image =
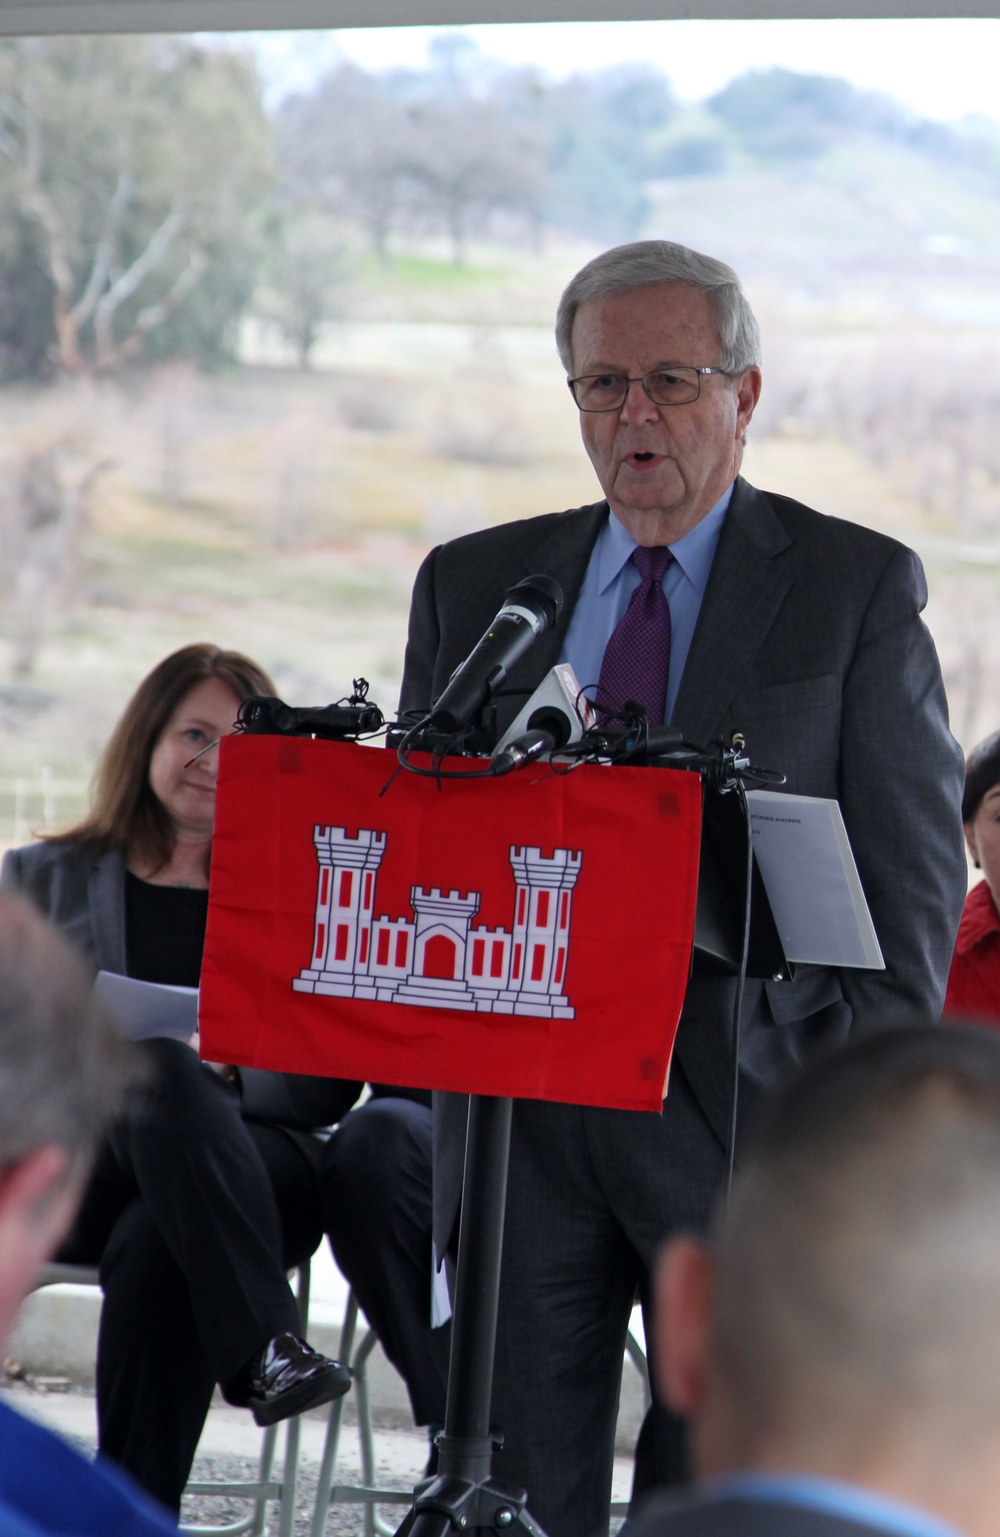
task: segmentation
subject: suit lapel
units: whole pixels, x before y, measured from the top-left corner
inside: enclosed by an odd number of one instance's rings
[[[694,743],[707,743],[716,733],[748,669],[764,641],[793,580],[790,563],[776,558],[792,546],[790,537],[766,497],[738,477],[719,542],[674,709],[673,720]]]
[[[125,914],[124,888],[125,882],[125,861],[123,849],[113,849],[95,860],[88,879],[88,902],[96,962],[99,969],[126,975]]]

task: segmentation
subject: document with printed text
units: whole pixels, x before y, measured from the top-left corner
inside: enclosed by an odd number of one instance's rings
[[[754,852],[785,954],[790,962],[883,970],[884,963],[839,805],[835,800],[767,791],[749,791],[748,797]]]

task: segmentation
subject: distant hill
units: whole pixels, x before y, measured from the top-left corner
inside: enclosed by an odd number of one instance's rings
[[[463,261],[468,236],[523,244],[544,228],[606,245],[655,231],[738,257],[744,271],[762,262],[780,280],[827,292],[890,273],[931,287],[938,278],[986,285],[1000,248],[1000,125],[985,120],[954,127],[922,119],[889,98],[838,78],[779,69],[749,72],[694,108],[680,104],[666,73],[639,62],[554,82],[537,69],[512,69],[442,43],[443,54],[426,70],[371,74],[342,63],[308,91],[284,102],[276,114],[284,186],[291,202],[313,201],[359,222],[382,256],[417,233],[440,231],[450,237],[456,262]]]
[[[781,288],[787,298],[804,304],[841,305],[909,310],[932,320],[1000,325],[1000,196],[992,186],[956,174],[916,149],[847,133],[811,161],[748,166],[711,175],[659,179],[646,185],[650,208],[642,234],[678,240],[731,261],[748,281]]]
[[[1000,155],[995,124],[970,125],[967,133],[913,118],[889,100],[826,77],[775,70],[747,75],[673,125],[669,150],[677,172],[645,183],[650,210],[642,233],[676,239],[731,259],[745,276],[792,289],[801,302],[863,303],[873,298],[938,319],[1000,322],[1000,294],[996,280],[1000,248]],[[684,145],[698,146],[696,154],[685,160]]]

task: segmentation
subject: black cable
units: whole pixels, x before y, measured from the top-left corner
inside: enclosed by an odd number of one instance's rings
[[[450,750],[450,742],[441,748],[431,750],[431,765],[428,769],[417,765],[408,757],[411,751],[420,750],[413,742],[418,734],[428,727],[430,719],[428,714],[409,729],[398,746],[396,754],[400,767],[420,777],[432,778],[439,782],[445,779],[470,779],[497,778],[496,772],[492,765],[485,769],[469,771],[445,770],[440,767],[440,763]]]
[[[744,921],[739,970],[737,978],[731,1029],[732,1069],[730,1112],[726,1154],[725,1199],[728,1205],[734,1172],[739,1088],[739,1068],[742,1006],[749,956],[752,910],[752,886],[753,864],[752,831],[746,791],[742,779],[737,779],[734,786],[744,817],[746,829],[746,864]]]

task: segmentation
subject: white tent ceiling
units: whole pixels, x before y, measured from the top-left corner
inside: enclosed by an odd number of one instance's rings
[[[490,23],[535,21],[798,17],[1000,16],[1000,0],[0,0],[0,35],[124,31],[169,32]]]

